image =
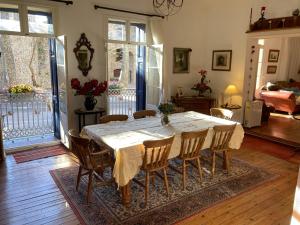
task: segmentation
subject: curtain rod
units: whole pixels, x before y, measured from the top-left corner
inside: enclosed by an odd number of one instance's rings
[[[63,3],[67,5],[73,5],[73,1],[65,0],[47,0],[49,1],[58,2],[59,3]]]
[[[94,5],[94,7],[97,11],[97,9],[102,9],[115,11],[127,13],[139,15],[151,17],[155,17],[164,18],[164,16],[162,16],[154,14],[141,13],[132,11],[125,10],[113,8],[100,6],[98,5]]]

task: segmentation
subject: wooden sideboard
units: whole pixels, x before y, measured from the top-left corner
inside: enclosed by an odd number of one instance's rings
[[[210,112],[210,108],[214,107],[215,105],[215,99],[206,97],[182,96],[184,97],[172,97],[172,101],[177,107],[181,107],[184,108],[184,111],[195,111],[201,113],[208,114],[209,116]]]

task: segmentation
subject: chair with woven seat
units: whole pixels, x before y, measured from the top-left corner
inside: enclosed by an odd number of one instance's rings
[[[134,119],[141,119],[147,117],[152,117],[156,116],[156,111],[154,110],[140,110],[142,111],[138,111],[134,113],[133,114]]]
[[[210,115],[216,117],[224,119],[231,120],[233,115],[233,112],[231,110],[220,108],[211,108],[210,111]]]
[[[205,141],[208,131],[208,129],[200,131],[184,132],[181,135],[181,146],[180,155],[177,157],[182,160],[182,164],[181,166],[182,170],[181,172],[182,176],[182,180],[183,190],[185,190],[186,186],[186,168],[189,164],[186,163],[189,162],[190,164],[198,169],[200,182],[202,181],[202,171],[200,159],[201,157],[201,150]],[[193,163],[193,161],[196,161],[197,165],[196,167]],[[176,168],[172,167],[175,171],[180,172]]]
[[[100,121],[100,124],[106,123],[114,121],[124,121],[128,120],[128,116],[127,115],[117,114],[115,115],[106,115],[101,117],[99,123]]]
[[[105,180],[102,175],[105,168],[110,167],[113,169],[113,162],[112,153],[108,150],[104,150],[97,152],[93,151],[91,143],[88,139],[80,137],[75,130],[69,130],[69,134],[71,146],[71,152],[78,158],[79,162],[79,168],[76,185],[76,190],[78,190],[79,184],[82,176],[88,175],[87,199],[87,202],[89,202],[91,193],[93,186],[93,181],[94,175],[100,180],[103,185],[107,184],[112,183],[113,179],[106,181]]]
[[[213,133],[214,131],[212,142],[210,148],[212,156],[212,166],[211,173],[213,177],[215,173],[216,159],[216,153],[223,153],[223,165],[226,169],[228,174],[230,173],[229,157],[229,153],[230,149],[229,144],[233,134],[236,124],[232,125],[225,125],[215,126],[213,129]]]
[[[164,182],[166,188],[167,194],[168,197],[169,195],[169,186],[167,174],[168,163],[168,159],[171,148],[174,138],[174,136],[165,139],[159,140],[144,141],[143,146],[144,144],[145,152],[143,159],[143,162],[141,168],[146,174],[145,184],[144,184],[139,181],[135,179],[133,180],[135,181],[139,184],[145,188],[145,205],[147,205],[149,190],[149,186],[150,176],[152,177],[152,181],[154,185],[154,179],[156,175],[161,178]],[[158,171],[163,171],[163,176],[158,173]]]

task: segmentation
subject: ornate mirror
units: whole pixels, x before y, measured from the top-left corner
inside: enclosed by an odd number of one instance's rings
[[[81,70],[83,75],[86,76],[88,75],[89,69],[90,71],[92,67],[91,65],[92,57],[93,59],[94,50],[91,46],[91,44],[88,40],[85,34],[86,33],[82,33],[80,39],[77,41],[76,46],[73,51],[74,51],[75,54],[78,62],[78,69]]]

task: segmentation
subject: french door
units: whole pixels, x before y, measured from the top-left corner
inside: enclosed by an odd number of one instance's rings
[[[162,53],[160,49],[153,47],[149,47],[145,45],[116,43],[107,43],[107,63],[108,91],[108,110],[109,114],[124,114],[131,115],[136,111],[148,108],[156,108],[160,100],[162,81]]]

